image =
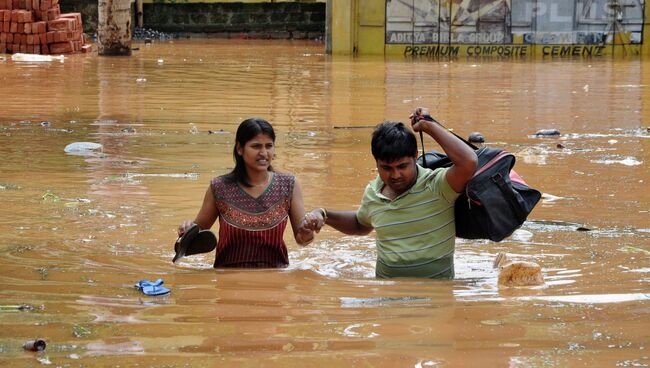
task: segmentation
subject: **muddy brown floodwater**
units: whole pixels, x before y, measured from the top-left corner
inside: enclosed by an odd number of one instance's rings
[[[2,366],[110,367],[261,366],[280,367],[583,367],[647,367],[650,363],[650,63],[637,60],[460,60],[446,61],[364,57],[329,57],[320,43],[273,41],[180,40],[139,46],[131,58],[72,55],[63,62],[35,63],[0,61],[0,360]],[[287,231],[291,265],[287,270],[213,270],[213,254],[188,257],[172,265],[176,225],[196,214],[210,179],[232,168],[232,144],[237,123],[250,116],[263,116],[273,123],[278,134],[276,168],[294,173],[302,185],[307,208],[357,209],[365,184],[376,174],[369,146],[371,127],[384,120],[405,120],[415,106],[428,106],[433,115],[462,136],[481,131],[489,145],[516,153],[518,173],[546,195],[520,230],[500,243],[457,240],[455,281],[374,279],[374,237],[348,237],[326,227],[311,245],[299,249]],[[541,265],[546,285],[532,288],[499,288],[492,262],[500,251],[514,261],[533,261]],[[146,297],[132,286],[144,279],[162,278],[171,292],[168,296]],[[103,153],[84,156],[64,153],[64,146],[74,142],[102,143]],[[48,345],[43,352],[24,352],[23,342],[42,337]],[[560,129],[560,137],[537,138],[533,134],[540,129]],[[430,138],[426,148],[438,148]]]

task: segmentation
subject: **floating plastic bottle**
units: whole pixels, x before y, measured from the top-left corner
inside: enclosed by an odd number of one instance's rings
[[[23,347],[25,350],[32,351],[41,351],[45,350],[46,346],[46,342],[44,340],[40,339],[36,339],[34,340],[30,340],[24,343]]]

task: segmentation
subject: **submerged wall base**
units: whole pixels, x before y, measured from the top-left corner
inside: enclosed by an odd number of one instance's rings
[[[320,1],[302,2],[193,2],[181,3],[157,1],[152,2],[143,3],[143,27],[169,33],[194,33],[206,36],[230,37],[298,39],[323,39],[325,30],[326,4]],[[97,29],[98,6],[96,0],[67,0],[61,3],[62,12],[82,12],[84,31],[89,34],[94,34]],[[135,24],[135,3],[133,3],[133,24]]]

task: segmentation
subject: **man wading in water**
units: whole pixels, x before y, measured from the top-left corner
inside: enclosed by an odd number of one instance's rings
[[[408,129],[403,123],[385,122],[376,127],[372,136],[371,148],[378,170],[378,177],[367,185],[358,211],[336,211],[319,208],[307,213],[302,225],[317,232],[325,224],[349,235],[366,235],[374,229],[376,233],[377,255],[376,276],[380,278],[399,277],[454,278],[455,225],[454,220],[454,202],[474,174],[478,159],[471,148],[438,124],[423,119],[428,113],[425,109],[417,108],[413,116],[413,131]],[[428,133],[439,145],[453,162],[451,167],[432,170],[417,165],[417,142],[414,131]]]

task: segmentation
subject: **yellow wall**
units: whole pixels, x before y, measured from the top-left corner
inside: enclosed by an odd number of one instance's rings
[[[384,54],[385,32],[385,0],[356,0],[357,8],[356,12],[358,19],[356,26],[356,42],[355,44],[359,54]]]
[[[355,0],[330,0],[332,5],[332,24],[331,29],[332,51],[333,54],[353,54],[353,48],[354,24],[355,20],[353,16],[355,7]]]
[[[332,54],[352,54],[356,53],[367,54],[384,54],[385,27],[385,0],[329,0],[331,4],[332,14],[331,38],[332,42]]]

